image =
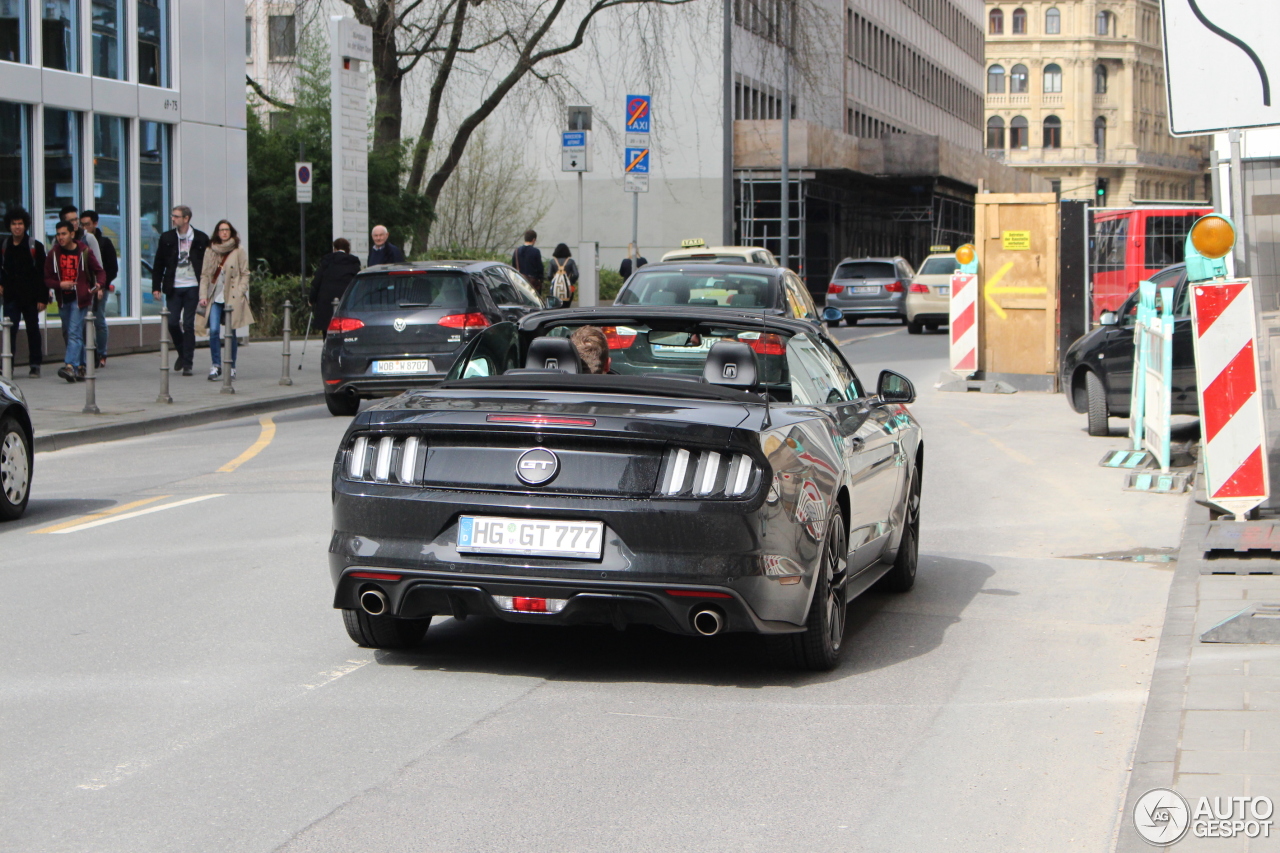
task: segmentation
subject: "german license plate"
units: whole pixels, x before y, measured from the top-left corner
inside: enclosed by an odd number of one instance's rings
[[[380,375],[397,375],[430,374],[435,372],[432,360],[428,359],[417,359],[413,360],[378,360],[373,363],[373,373]]]
[[[601,559],[602,553],[603,523],[598,521],[564,521],[482,516],[462,516],[459,523],[457,550],[464,553],[488,553],[532,556],[565,557],[575,559]]]
[[[936,290],[937,294],[942,295],[950,295],[950,285],[943,285],[941,286],[937,286]]]
[[[855,286],[846,289],[856,294],[867,294],[879,292],[880,288],[881,287],[872,285],[873,286]]]

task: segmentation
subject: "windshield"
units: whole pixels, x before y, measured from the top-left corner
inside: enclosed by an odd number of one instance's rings
[[[455,310],[468,308],[468,275],[451,269],[408,274],[377,274],[355,277],[344,301],[344,310],[350,312],[394,311],[411,307]]]
[[[953,257],[935,257],[927,259],[918,271],[918,275],[949,275],[955,273],[959,268],[959,262]]]
[[[897,278],[895,267],[892,262],[859,261],[839,264],[833,277],[835,279]]]
[[[615,304],[720,306],[751,309],[774,308],[780,305],[778,282],[771,276],[739,273],[711,273],[698,271],[664,270],[647,271],[641,270],[629,279],[622,291],[615,300]]]

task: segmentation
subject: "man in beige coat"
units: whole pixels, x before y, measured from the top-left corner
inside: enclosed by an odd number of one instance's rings
[[[222,343],[220,338],[223,322],[229,323],[233,328],[246,327],[254,322],[248,300],[250,273],[247,252],[240,245],[237,232],[227,220],[221,220],[214,229],[201,273],[199,285],[199,300],[195,327],[197,335],[209,333],[212,364],[208,379],[212,381],[222,378]],[[233,379],[239,340],[232,334],[229,370]]]

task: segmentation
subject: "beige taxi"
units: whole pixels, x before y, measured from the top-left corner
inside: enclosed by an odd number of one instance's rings
[[[920,334],[923,330],[936,331],[940,325],[949,324],[949,314],[951,275],[960,268],[954,253],[949,252],[930,255],[923,261],[912,279],[906,295],[905,304],[909,334]]]

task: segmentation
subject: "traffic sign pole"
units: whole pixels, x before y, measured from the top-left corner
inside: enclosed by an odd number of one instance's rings
[[[638,237],[638,193],[648,191],[649,154],[650,150],[649,135],[652,129],[652,110],[651,95],[627,95],[624,104],[624,192],[632,193],[632,218],[631,243],[639,258]]]

